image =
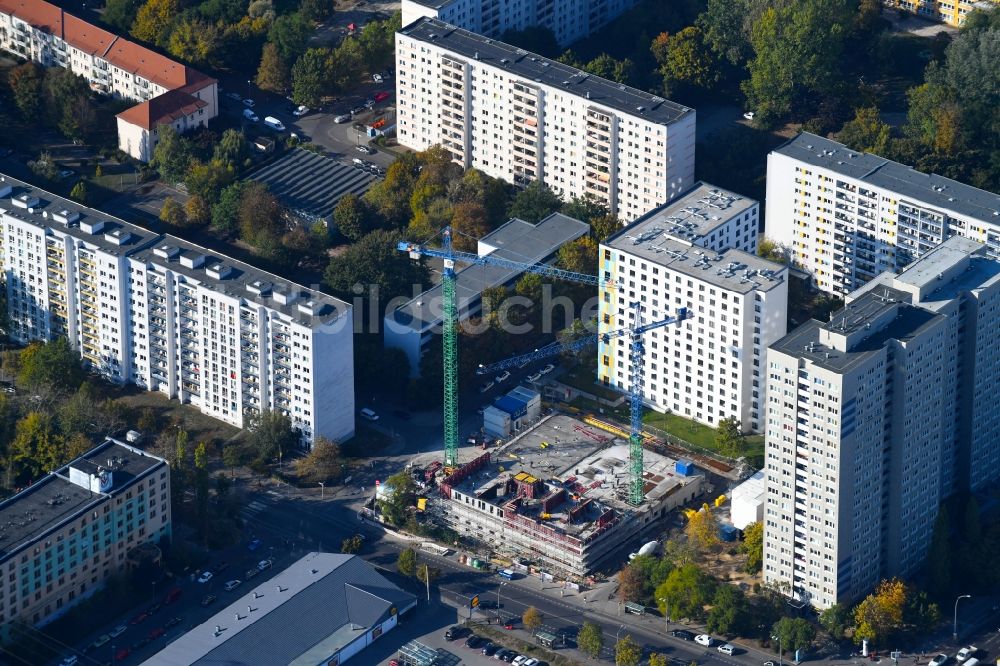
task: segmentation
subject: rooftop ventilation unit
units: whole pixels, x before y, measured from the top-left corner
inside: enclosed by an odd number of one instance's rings
[[[79,219],[80,215],[79,212],[64,209],[52,214],[52,219],[63,224],[68,224]]]
[[[154,255],[164,259],[170,260],[176,256],[180,251],[178,247],[170,245],[161,245],[154,250]]]
[[[17,208],[26,209],[30,210],[32,208],[38,205],[40,200],[37,196],[25,193],[18,196],[12,199],[12,205]]]
[[[93,234],[99,233],[104,229],[105,223],[103,220],[81,220],[79,226],[80,230],[86,233]]]
[[[216,263],[206,268],[206,274],[213,279],[222,280],[229,276],[232,270],[228,265],[221,263]]]
[[[181,265],[188,268],[199,268],[205,263],[206,257],[200,253],[184,254],[180,258]]]
[[[104,235],[105,236],[105,240],[111,244],[120,246],[129,242],[132,236],[131,233],[123,229],[116,229]]]
[[[268,294],[272,288],[272,284],[269,282],[261,280],[255,280],[246,284],[246,289],[248,292],[259,296]]]

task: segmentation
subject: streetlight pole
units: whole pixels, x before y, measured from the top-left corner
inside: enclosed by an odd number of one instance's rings
[[[497,587],[497,612],[498,622],[501,618],[501,588],[507,583],[503,582],[500,582]]]
[[[971,598],[972,595],[964,594],[965,595],[960,595],[956,598],[954,606],[953,625],[953,640],[957,640],[957,614],[958,604],[961,599],[967,598]]]
[[[251,100],[252,96],[251,80],[247,80],[248,89],[248,93],[247,98]]]
[[[325,482],[318,482],[321,487],[321,499],[325,499]]]
[[[778,666],[782,666],[782,653],[781,634],[777,635],[772,635],[772,639],[778,640],[779,652],[779,662]]]

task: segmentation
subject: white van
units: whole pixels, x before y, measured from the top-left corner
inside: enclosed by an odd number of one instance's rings
[[[285,131],[285,126],[276,118],[272,116],[267,116],[264,120],[264,124],[272,129],[276,131]]]
[[[362,408],[360,411],[360,415],[367,420],[372,421],[376,421],[380,418],[378,414],[373,410],[369,408]]]

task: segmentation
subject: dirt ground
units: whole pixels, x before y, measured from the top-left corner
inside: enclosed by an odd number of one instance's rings
[[[151,408],[156,415],[161,430],[171,424],[177,424],[189,433],[189,441],[193,443],[204,441],[218,445],[241,434],[244,431],[201,413],[196,406],[181,404],[175,400],[169,399],[161,393],[143,391],[133,387],[124,387],[116,397],[122,400],[135,414],[136,419],[144,408]],[[142,433],[155,438],[159,433]]]

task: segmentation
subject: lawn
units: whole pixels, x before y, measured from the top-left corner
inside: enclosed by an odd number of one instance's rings
[[[558,381],[577,389],[607,400],[614,401],[621,397],[621,393],[601,385],[596,380],[596,368],[590,364],[578,366],[568,370],[558,377]]]
[[[728,457],[720,451],[715,439],[717,434],[715,429],[671,413],[665,414],[649,410],[644,416],[644,423],[664,431],[694,446],[724,457]],[[749,435],[745,437],[746,445],[745,457],[751,461],[762,461],[764,452],[764,437],[760,435]]]

